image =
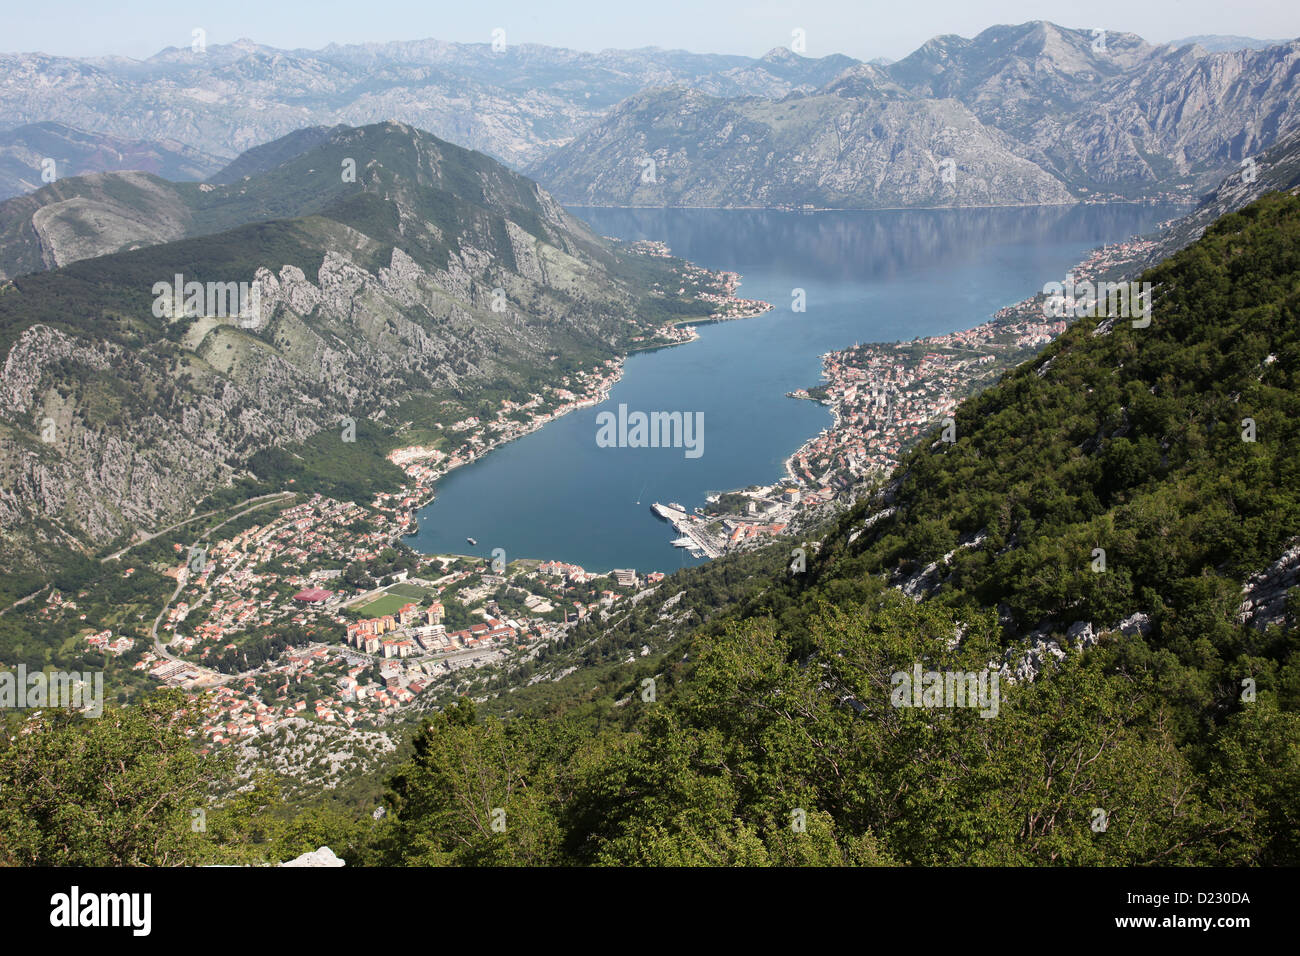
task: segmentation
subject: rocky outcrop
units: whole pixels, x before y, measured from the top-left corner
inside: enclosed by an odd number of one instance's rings
[[[281,867],[342,867],[346,865],[329,847],[323,846],[314,851],[305,853],[292,860],[277,865]]]
[[[1267,568],[1250,576],[1243,588],[1243,599],[1238,609],[1237,620],[1261,631],[1272,625],[1286,624],[1290,615],[1290,593],[1300,582],[1300,540],[1292,543],[1284,553]]]
[[[1000,668],[1002,678],[1011,682],[1033,682],[1049,661],[1063,662],[1067,656],[1067,648],[1077,651],[1082,651],[1094,646],[1100,641],[1101,635],[1091,622],[1075,621],[1066,630],[1060,639],[1054,638],[1052,629],[1045,627],[1037,629],[1016,645],[1006,649]]]

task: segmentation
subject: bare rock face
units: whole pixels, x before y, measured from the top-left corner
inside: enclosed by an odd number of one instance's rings
[[[990,28],[975,38],[937,37],[903,60],[883,68],[857,63],[811,95],[790,94],[780,99],[716,98],[699,85],[647,91],[625,101],[569,144],[528,167],[563,200],[598,204],[735,206],[803,204],[845,208],[1066,202],[1101,193],[1139,196],[1166,189],[1196,196],[1217,183],[1227,172],[1300,128],[1300,105],[1293,92],[1300,40],[1263,49],[1210,52],[1198,47],[1152,46],[1134,35],[1070,29],[1043,22]]]
[[[937,37],[885,71],[892,80],[919,97],[953,97],[969,107],[983,123],[1008,135],[1016,152],[1076,188],[1130,190],[1153,186],[1186,186],[1193,197],[1215,184],[1230,170],[1300,126],[1300,111],[1293,91],[1300,42],[1290,41],[1258,49],[1229,49],[1213,52],[1190,44],[1155,46],[1130,33],[1071,29],[1044,22],[990,27],[974,38]]]
[[[346,865],[344,861],[335,855],[331,848],[323,846],[312,852],[306,853],[292,860],[279,864],[282,867],[342,867]]]
[[[599,126],[531,169],[562,200],[600,204],[676,206],[763,206],[810,203],[821,206],[852,207],[1069,203],[1074,197],[1062,183],[1030,161],[1015,154],[1003,134],[984,125],[957,100],[917,99],[888,86],[851,97],[832,92],[775,103],[751,99],[725,101],[680,88],[630,99]]]
[[[1260,631],[1271,625],[1285,623],[1288,616],[1290,591],[1300,583],[1300,540],[1293,543],[1272,565],[1250,577],[1243,588],[1243,599],[1236,616],[1241,623],[1248,623]]]

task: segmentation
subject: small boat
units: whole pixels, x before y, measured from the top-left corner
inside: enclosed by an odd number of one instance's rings
[[[478,542],[473,537],[467,537],[466,540],[470,545],[477,546]]]

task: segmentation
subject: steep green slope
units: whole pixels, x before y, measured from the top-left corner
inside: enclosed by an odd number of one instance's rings
[[[209,182],[220,185],[228,185],[247,178],[252,178],[269,171],[326,141],[338,131],[339,127],[316,126],[298,130],[264,144],[249,149],[209,178]]]
[[[1146,275],[1157,289],[1151,326],[1084,318],[1038,359],[960,407],[956,442],[918,446],[886,485],[829,532],[807,574],[785,574],[663,656],[653,672],[657,695],[635,680],[626,687],[627,730],[601,726],[583,710],[498,722],[463,704],[439,715],[416,739],[414,757],[390,781],[389,814],[353,859],[407,863],[835,863],[1143,865],[1294,864],[1300,860],[1300,637],[1286,599],[1300,565],[1300,450],[1291,425],[1300,409],[1300,198],[1272,195],[1217,223],[1205,238]],[[1000,666],[1000,695],[975,706],[897,706],[898,674],[986,672]],[[494,806],[510,821],[504,835],[490,828]],[[1255,442],[1243,441],[1243,418],[1256,422]],[[1093,569],[1097,547],[1106,549],[1105,571]]]
[[[1273,561],[1300,530],[1300,439],[1289,424],[1300,412],[1300,261],[1295,198],[1274,195],[1217,222],[1204,239],[1146,274],[1155,296],[1150,327],[1134,329],[1130,320],[1080,321],[1035,360],[963,406],[956,416],[956,443],[935,442],[905,458],[886,496],[860,506],[849,523],[878,515],[868,528],[830,541],[815,575],[854,577],[869,573],[911,574],[936,561],[943,566],[933,578],[935,599],[954,607],[972,602],[1010,608],[1010,625],[1019,632],[1044,623],[1063,627],[1079,619],[1109,626],[1134,611],[1151,612],[1158,631],[1166,629],[1165,609],[1201,592],[1222,591],[1227,601],[1248,573]],[[1106,572],[1092,571],[1094,548],[1106,549]],[[1244,419],[1255,422],[1254,441],[1243,440]]]

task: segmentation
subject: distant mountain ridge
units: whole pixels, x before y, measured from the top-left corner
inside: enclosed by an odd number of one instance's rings
[[[1171,45],[1178,47],[1189,45],[1197,45],[1210,52],[1221,52],[1246,49],[1255,50],[1263,49],[1288,42],[1284,39],[1261,39],[1231,35],[1197,35],[1171,41]]]
[[[1034,164],[1016,155],[1003,135],[986,127],[956,100],[916,100],[890,84],[874,83],[870,67],[861,67],[828,92],[773,101],[757,99],[722,100],[678,88],[631,98],[595,130],[529,170],[566,201],[592,205],[761,206],[812,204],[833,207],[1036,204],[1073,202],[1073,196],[1062,184]]]
[[[104,133],[91,133],[53,122],[40,122],[0,132],[0,200],[32,191],[56,179],[101,172],[140,170],[174,180],[199,180],[219,168],[222,162],[214,156],[176,141],[127,140]]]
[[[714,95],[782,96],[796,89],[813,90],[853,61],[847,57],[769,59],[645,49],[589,53],[539,45],[506,43],[498,53],[490,43],[449,43],[433,39],[379,44],[332,45],[318,51],[277,49],[247,40],[207,46],[204,52],[172,47],[142,61],[119,57],[80,59],[35,53],[0,54],[0,117],[11,123],[55,121],[86,130],[143,140],[175,140],[229,160],[246,150],[309,126],[360,125],[394,118],[521,168],[571,139],[619,101],[647,87],[680,82]]]
[[[899,62],[884,66],[854,65],[812,94],[794,92],[773,103],[738,97],[703,103],[695,90],[652,91],[626,101],[584,134],[529,168],[563,200],[599,204],[681,204],[746,205],[754,202],[756,184],[776,180],[770,201],[854,207],[873,206],[1065,201],[1098,195],[1135,198],[1180,193],[1190,198],[1214,186],[1236,164],[1300,127],[1295,78],[1300,68],[1300,40],[1259,50],[1210,53],[1199,47],[1152,46],[1135,35],[1071,29],[1039,22],[990,28],[974,38],[938,36]],[[635,172],[648,159],[667,166],[675,178],[657,185],[636,179]],[[823,109],[827,95],[845,100],[836,112]],[[833,148],[799,148],[828,138]]]

